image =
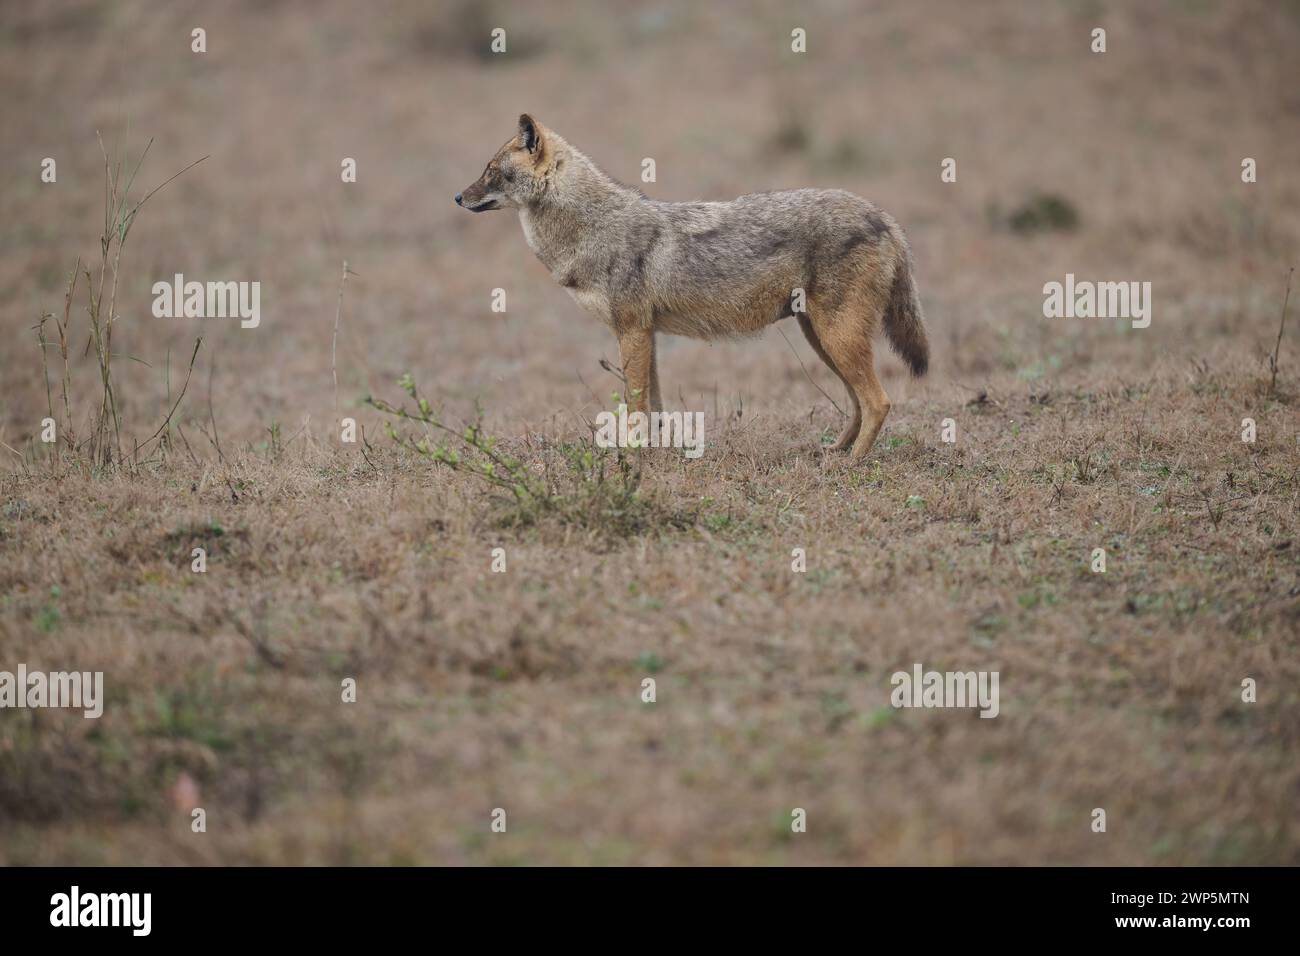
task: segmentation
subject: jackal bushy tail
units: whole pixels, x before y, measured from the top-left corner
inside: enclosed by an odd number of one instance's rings
[[[894,349],[907,363],[913,375],[919,377],[927,373],[929,357],[929,344],[920,303],[913,276],[910,250],[904,248],[896,267],[883,322],[887,338]]]

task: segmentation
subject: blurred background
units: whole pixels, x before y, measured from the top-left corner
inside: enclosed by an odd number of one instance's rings
[[[165,361],[175,382],[202,330],[197,382],[214,363],[222,427],[236,437],[255,437],[270,423],[332,418],[331,344],[342,260],[358,274],[346,286],[338,364],[344,407],[372,390],[384,395],[403,371],[453,404],[481,400],[500,428],[588,403],[599,359],[616,355],[611,336],[574,305],[527,249],[514,214],[471,217],[451,203],[529,110],[619,178],[665,200],[728,199],[745,192],[811,185],[852,189],[892,212],[911,236],[935,346],[935,382],[1006,372],[1029,377],[1083,370],[1095,359],[1139,370],[1171,349],[1204,351],[1225,340],[1260,350],[1274,333],[1278,300],[1300,229],[1300,89],[1294,69],[1300,10],[1296,3],[1238,0],[862,3],[493,3],[51,3],[6,6],[0,15],[1,75],[10,100],[0,119],[7,173],[0,191],[0,321],[5,337],[0,439],[22,445],[45,401],[32,326],[43,311],[58,311],[75,256],[97,262],[104,166],[95,134],[131,158],[154,140],[133,192],[138,196],[202,155],[211,157],[149,201],[123,253],[115,349],[149,363],[119,362],[126,427],[151,435],[166,408]],[[664,392],[697,408],[715,395],[759,409],[806,405],[818,397],[783,339],[771,329],[758,344],[663,343]],[[1042,320],[1042,285],[1070,271],[1080,278],[1152,281],[1156,312],[1151,330],[1120,336],[1112,324]],[[228,320],[154,319],[150,285],[173,276],[261,281],[262,327],[247,331]],[[819,382],[839,398],[838,386],[796,334],[790,339]],[[884,383],[898,401],[913,387],[891,355]],[[40,182],[42,158],[57,159],[57,185]],[[1242,157],[1258,161],[1258,183],[1241,183]],[[656,159],[657,183],[639,183],[642,158]],[[508,313],[490,312],[491,289],[507,290]],[[957,159],[957,183],[939,181],[943,158]],[[357,183],[340,182],[342,158],[357,160]],[[1091,30],[1107,29],[1107,53],[1091,53]],[[506,30],[507,53],[490,53],[491,30]],[[206,30],[207,53],[190,52],[193,28]],[[791,52],[793,28],[806,29],[807,53]]]

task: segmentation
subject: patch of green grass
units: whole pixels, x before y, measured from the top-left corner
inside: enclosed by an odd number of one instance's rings
[[[1007,629],[1009,622],[1005,616],[995,613],[988,613],[982,615],[972,623],[972,627],[978,635],[988,638],[993,638]]]
[[[63,593],[57,584],[49,590],[49,600],[36,611],[36,630],[45,633],[52,633],[59,629],[59,624],[64,617],[59,609],[59,605],[55,603]]]
[[[1059,601],[1058,595],[1051,589],[1044,585],[1038,585],[1017,595],[1017,602],[1020,607],[1027,610],[1033,610],[1043,606],[1055,606]]]
[[[720,532],[732,526],[733,522],[733,517],[728,513],[716,512],[704,516],[703,523],[708,530],[715,532]]]
[[[806,583],[814,593],[819,593],[839,576],[839,572],[835,568],[817,567],[803,573],[803,577]]]
[[[666,661],[657,654],[653,652],[643,652],[636,657],[635,665],[639,671],[652,674],[656,674],[663,670],[666,665]]]
[[[150,730],[154,735],[195,741],[219,752],[230,750],[234,742],[227,728],[227,716],[231,710],[223,702],[217,699],[210,675],[199,675],[185,685],[155,690],[153,724]]]
[[[868,728],[876,728],[881,727],[895,720],[898,714],[897,709],[892,706],[886,706],[882,705],[864,716],[864,720]]]
[[[1078,227],[1080,218],[1077,208],[1065,197],[1052,193],[1034,193],[1006,216],[1005,223],[1012,232],[1022,235],[1029,235],[1051,231],[1072,231]]]

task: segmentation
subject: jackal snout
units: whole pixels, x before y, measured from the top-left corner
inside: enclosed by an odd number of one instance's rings
[[[453,198],[456,204],[473,212],[482,212],[500,208],[499,201],[492,191],[491,184],[485,181],[486,173],[484,177],[469,186]]]
[[[498,201],[492,190],[490,184],[481,179],[468,186],[454,197],[455,204],[472,212],[483,212],[498,208]]]
[[[517,134],[504,144],[487,164],[481,176],[453,198],[457,205],[474,212],[480,212],[504,208],[519,208],[534,202],[544,188],[544,175],[550,155],[547,147],[545,130],[526,113],[520,116]]]

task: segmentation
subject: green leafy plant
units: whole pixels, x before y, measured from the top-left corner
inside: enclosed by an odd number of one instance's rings
[[[643,478],[639,450],[600,447],[591,437],[572,442],[542,444],[539,459],[528,463],[509,453],[498,439],[487,434],[481,424],[481,412],[475,421],[460,427],[446,423],[407,373],[397,383],[410,400],[399,406],[370,396],[365,403],[390,417],[385,423],[386,434],[403,449],[437,465],[469,475],[498,491],[498,503],[505,505],[500,516],[503,524],[531,524],[545,517],[614,534],[638,533],[654,524],[655,508],[638,493]],[[679,515],[664,515],[666,522],[681,526],[691,521]]]

